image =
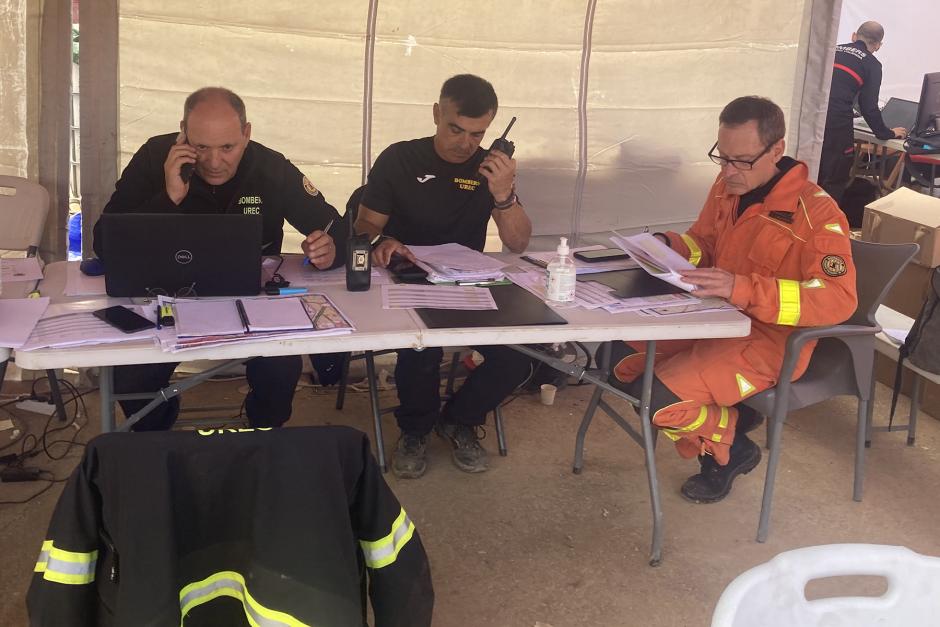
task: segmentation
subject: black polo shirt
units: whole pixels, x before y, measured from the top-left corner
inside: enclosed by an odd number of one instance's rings
[[[433,245],[449,243],[458,243],[479,251],[483,251],[487,225],[494,203],[485,178],[479,172],[479,166],[486,154],[486,150],[480,149],[467,161],[459,164],[450,163],[440,158],[434,149],[432,136],[393,144],[380,154],[369,174],[367,185],[361,203],[373,211],[389,216],[389,220],[383,232],[407,245]]]
[[[857,96],[859,109],[875,136],[880,139],[889,139],[894,137],[894,132],[885,125],[878,105],[882,76],[882,65],[868,49],[865,43],[860,40],[852,43],[838,45],[835,52],[826,126],[826,130],[845,130],[853,128],[853,103]]]

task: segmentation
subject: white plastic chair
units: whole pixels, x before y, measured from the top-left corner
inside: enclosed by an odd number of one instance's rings
[[[921,555],[904,547],[866,544],[834,544],[809,547],[781,553],[772,559],[741,574],[730,583],[720,598],[712,618],[712,627],[815,627],[920,626],[937,625],[940,618],[940,558]],[[887,579],[887,590],[882,596],[840,597],[806,600],[805,586],[810,580],[838,576],[880,576]]]
[[[43,229],[49,209],[49,195],[45,188],[38,184],[19,177],[0,176],[0,250],[19,250],[26,251],[28,256],[34,256],[40,244]]]

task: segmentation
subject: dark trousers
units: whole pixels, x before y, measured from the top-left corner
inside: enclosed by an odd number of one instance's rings
[[[290,418],[294,391],[302,370],[302,357],[296,356],[260,357],[246,361],[246,374],[250,389],[245,401],[246,414],[252,427],[278,427]],[[115,394],[149,393],[156,392],[167,386],[178,363],[162,363],[122,366],[114,368],[114,390]],[[155,408],[134,425],[133,430],[138,431],[167,430],[172,427],[179,413],[179,397],[175,397]],[[120,401],[125,416],[129,416],[143,408],[150,401],[144,400]]]
[[[650,411],[650,419],[660,409],[679,402],[683,400],[674,393],[654,374],[651,388]],[[609,384],[641,401],[643,376],[640,376],[628,383],[621,382],[612,373],[608,379]],[[614,341],[612,345],[610,366],[612,370],[622,360],[628,356],[637,352],[624,342]],[[729,452],[732,457],[745,447],[746,437],[735,437]]]
[[[854,141],[854,131],[852,127],[826,130],[821,153],[819,173],[817,179],[818,184],[834,199],[837,204],[841,204],[844,192],[850,181],[851,169],[855,158]]]
[[[442,410],[440,388],[440,367],[444,349],[436,347],[418,351],[407,349],[397,351],[398,357],[395,372],[396,383],[400,405],[395,414],[401,432],[420,437],[428,434],[439,419],[460,424],[473,425],[483,424],[487,413],[493,410],[517,387],[530,375],[532,359],[506,346],[479,346],[472,348],[484,356],[484,362],[470,373],[462,386]]]

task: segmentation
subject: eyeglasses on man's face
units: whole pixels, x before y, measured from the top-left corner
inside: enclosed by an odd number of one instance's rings
[[[722,167],[728,164],[739,170],[747,171],[753,169],[754,164],[770,151],[771,149],[779,140],[775,140],[766,146],[763,151],[751,160],[729,159],[721,156],[715,153],[718,144],[717,140],[708,153],[708,156],[712,162]]]

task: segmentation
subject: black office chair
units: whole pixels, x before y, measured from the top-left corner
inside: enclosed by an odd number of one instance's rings
[[[788,337],[783,364],[775,387],[750,397],[742,402],[768,417],[768,444],[770,452],[765,481],[757,538],[757,542],[764,542],[768,536],[775,477],[779,461],[783,426],[788,413],[840,395],[852,395],[858,398],[855,471],[853,500],[861,501],[865,443],[870,429],[871,417],[870,404],[873,398],[875,383],[873,373],[875,336],[881,329],[875,319],[875,312],[905,265],[912,259],[919,249],[917,244],[881,244],[852,240],[851,245],[857,276],[858,307],[851,318],[839,325],[798,329]],[[796,382],[791,380],[802,347],[810,340],[819,340],[806,371]]]

